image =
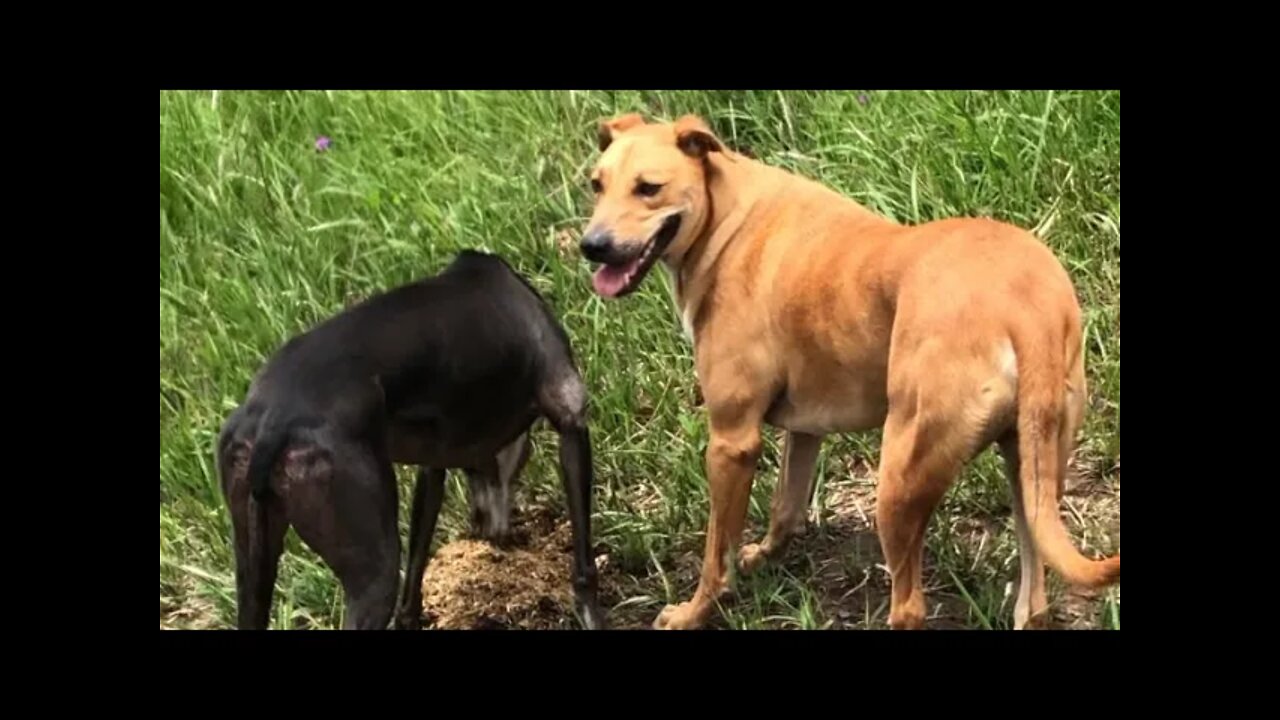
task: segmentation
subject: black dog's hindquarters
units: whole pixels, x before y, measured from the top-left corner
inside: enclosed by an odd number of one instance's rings
[[[306,397],[271,403],[250,401],[227,422],[222,435],[220,467],[236,540],[235,549],[239,628],[264,630],[269,624],[271,597],[286,530],[292,524],[301,539],[334,571],[344,590],[346,611],[344,629],[385,629],[393,613],[399,577],[398,493],[394,472],[384,444],[375,439],[387,433],[382,393],[371,382],[353,384],[340,398],[329,402],[318,415]],[[251,398],[261,397],[251,390]]]
[[[229,417],[218,440],[218,466],[235,533],[239,627],[265,628],[269,621],[272,590],[285,531],[290,524],[334,571],[343,586],[347,604],[346,628],[385,628],[394,613],[397,627],[412,628],[420,624],[421,588],[449,467],[466,471],[474,525],[482,536],[499,542],[508,532],[512,485],[528,457],[528,428],[541,415],[560,435],[560,464],[574,540],[574,605],[585,628],[605,626],[597,598],[597,572],[591,555],[590,522],[593,477],[586,392],[564,329],[535,290],[497,256],[464,251],[439,275],[388,291],[350,308],[286,343],[256,377],[244,404]],[[420,466],[412,503],[406,584],[397,594],[400,548],[395,516],[399,498],[391,463]]]

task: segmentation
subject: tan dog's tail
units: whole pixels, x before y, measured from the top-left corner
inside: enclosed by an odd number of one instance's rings
[[[1059,514],[1058,489],[1065,479],[1061,477],[1066,458],[1060,458],[1061,448],[1070,444],[1060,442],[1060,434],[1068,431],[1065,420],[1065,356],[1062,343],[1038,334],[1041,330],[1013,337],[1018,369],[1018,413],[1017,426],[1022,503],[1032,539],[1048,566],[1073,585],[1094,588],[1117,583],[1120,577],[1120,554],[1101,560],[1089,560],[1075,548]]]

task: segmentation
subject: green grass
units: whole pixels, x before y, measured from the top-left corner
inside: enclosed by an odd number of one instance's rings
[[[1072,274],[1086,312],[1090,409],[1076,463],[1085,488],[1063,510],[1079,543],[1096,552],[1117,550],[1119,517],[1120,303],[1119,92],[868,92],[863,103],[856,92],[172,92],[160,94],[160,598],[162,627],[229,627],[235,615],[230,529],[212,458],[213,438],[265,357],[288,337],[360,297],[438,270],[465,246],[503,254],[541,290],[563,318],[591,390],[597,478],[595,528],[615,571],[606,575],[606,596],[624,625],[646,624],[666,601],[686,599],[694,585],[708,508],[702,458],[708,431],[695,398],[690,346],[683,339],[660,272],[624,302],[606,303],[592,294],[588,268],[573,244],[590,210],[585,174],[595,155],[595,122],[626,110],[671,118],[688,111],[703,114],[728,144],[832,186],[877,211],[909,223],[954,215],[990,215],[1038,230]],[[878,433],[830,438],[824,447],[815,524],[785,563],[743,580],[716,624],[736,628],[885,627],[887,579],[874,538],[874,508],[866,468],[877,463]],[[1007,490],[998,459],[989,452],[971,466],[936,515],[930,529],[926,578],[936,626],[1009,628],[1018,563]],[[274,627],[334,627],[342,622],[342,594],[325,566],[291,535],[277,586]],[[521,504],[563,508],[551,436],[541,429],[520,497]],[[1055,585],[1051,597],[1067,624],[1119,628],[1119,590],[1082,600]],[[773,433],[753,490],[748,541],[760,535],[779,466]],[[437,538],[451,539],[463,529],[461,486],[453,479]],[[322,133],[334,141],[326,154],[311,147]]]

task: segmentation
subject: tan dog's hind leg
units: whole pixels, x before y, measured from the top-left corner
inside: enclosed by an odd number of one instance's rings
[[[975,358],[965,360],[965,351],[972,340],[935,336],[923,343],[906,334],[894,338],[895,349],[891,352],[889,386],[890,410],[884,426],[877,496],[878,531],[892,583],[889,623],[893,629],[919,629],[925,625],[926,611],[922,575],[926,532],[930,517],[966,462],[1007,430],[1015,397],[1014,386],[1000,366],[993,366]]]
[[[1000,442],[1000,449],[1006,463],[1006,473],[1011,486],[1013,498],[1013,511],[1020,558],[1019,584],[1014,612],[1014,628],[1019,629],[1040,626],[1047,620],[1047,600],[1045,590],[1045,565],[1034,544],[1028,523],[1020,480],[1020,461],[1018,451],[1018,439],[1015,432]]]
[[[1049,627],[1048,605],[1045,588],[1045,564],[1034,544],[1026,514],[1027,505],[1022,490],[1019,473],[1021,472],[1017,433],[1011,433],[1000,441],[1000,450],[1005,459],[1007,476],[1011,485],[1016,533],[1019,545],[1020,565],[1019,585],[1014,612],[1014,626],[1016,630]],[[1076,436],[1083,421],[1084,407],[1086,396],[1085,373],[1081,355],[1077,360],[1067,387],[1064,422],[1060,432],[1060,454],[1061,476],[1065,481],[1068,460],[1074,447]],[[1066,482],[1058,484],[1058,497],[1059,503]]]
[[[1058,485],[1058,502],[1061,503],[1066,486],[1067,464],[1074,451],[1077,436],[1083,423],[1087,394],[1086,374],[1084,363],[1084,353],[1080,352],[1077,356],[1069,377],[1065,395],[1065,421],[1060,438],[1060,452],[1062,467],[1061,480]]]
[[[711,509],[700,581],[692,599],[685,603],[667,606],[654,621],[655,629],[696,629],[705,623],[728,584],[726,555],[740,543],[757,462],[762,450],[759,420],[738,421],[728,425],[718,425],[713,413],[706,459]]]
[[[768,531],[762,542],[745,545],[740,552],[739,570],[744,574],[754,572],[767,561],[780,558],[794,535],[802,531],[806,523],[808,506],[812,498],[814,482],[814,470],[823,437],[788,431],[785,438],[783,463],[778,482],[772,498],[770,524]]]
[[[877,524],[883,552],[891,575],[891,601],[889,623],[892,629],[918,629],[924,626],[926,614],[922,577],[923,555],[927,526],[933,512],[953,480],[957,468],[946,456],[920,418],[905,419],[900,413],[890,415],[885,427],[877,493]],[[941,429],[935,423],[931,429]]]

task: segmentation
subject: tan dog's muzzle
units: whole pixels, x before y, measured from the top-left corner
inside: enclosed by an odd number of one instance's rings
[[[676,211],[667,215],[652,235],[643,243],[624,243],[617,241],[612,232],[600,226],[592,226],[584,236],[580,244],[581,251],[586,259],[602,265],[593,275],[593,287],[602,297],[613,298],[622,297],[634,291],[657,260],[661,258],[666,249],[677,235],[681,226],[682,212]]]

